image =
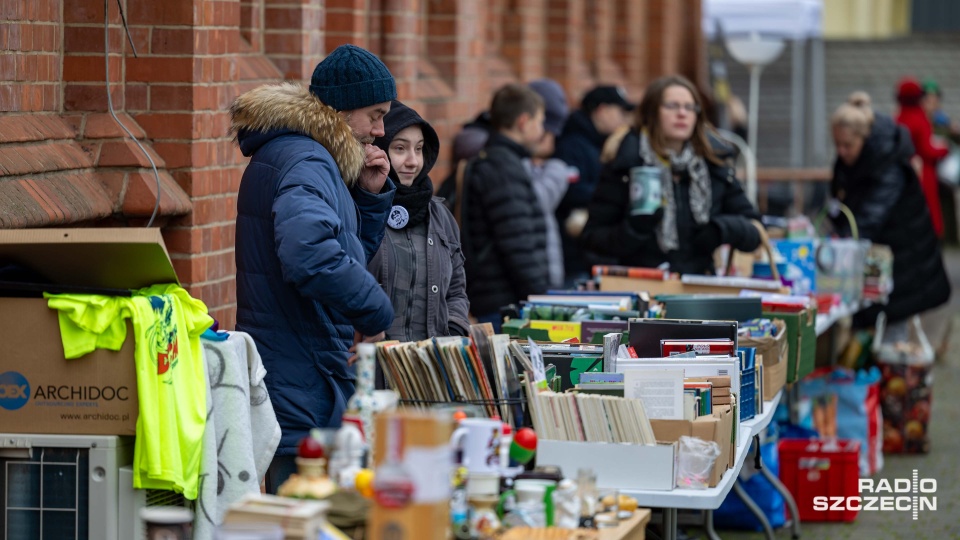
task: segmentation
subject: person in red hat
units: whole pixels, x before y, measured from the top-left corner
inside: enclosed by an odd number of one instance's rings
[[[899,82],[896,97],[900,107],[896,122],[908,128],[915,148],[916,155],[923,162],[920,176],[922,189],[926,199],[936,234],[942,238],[944,227],[939,196],[936,164],[948,154],[948,148],[934,144],[932,137],[932,125],[921,105],[924,92],[919,82],[915,78],[906,77]]]

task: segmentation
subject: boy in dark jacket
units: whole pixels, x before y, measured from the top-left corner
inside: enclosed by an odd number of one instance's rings
[[[498,332],[500,327],[499,308],[524,299],[529,295],[542,293],[547,289],[548,269],[546,254],[546,227],[544,217],[533,189],[532,181],[523,164],[544,135],[544,104],[540,96],[528,87],[512,84],[502,88],[494,95],[490,110],[492,133],[483,151],[467,170],[464,193],[462,234],[466,259],[467,291],[473,314],[482,322],[491,322]]]
[[[251,159],[239,186],[236,237],[237,295],[237,329],[252,335],[267,372],[265,381],[283,436],[266,478],[270,494],[295,470],[294,458],[299,440],[315,427],[338,427],[354,389],[355,373],[349,362],[352,349],[359,340],[376,341],[395,318],[391,301],[365,267],[383,239],[385,221],[394,197],[395,185],[387,177],[390,163],[384,151],[369,143],[384,133],[383,119],[396,95],[395,81],[384,64],[367,50],[347,44],[334,50],[315,69],[309,90],[293,84],[263,86],[238,97],[231,109],[233,126],[242,152]]]

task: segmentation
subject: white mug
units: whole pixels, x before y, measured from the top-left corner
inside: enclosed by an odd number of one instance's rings
[[[451,445],[455,450],[458,448],[462,449],[462,463],[470,473],[490,473],[499,472],[499,445],[502,434],[502,421],[483,418],[467,418],[460,421],[459,426],[454,432],[451,438]]]

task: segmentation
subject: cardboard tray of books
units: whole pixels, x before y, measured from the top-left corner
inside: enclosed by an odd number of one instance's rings
[[[769,280],[749,278],[712,276],[664,274],[661,279],[649,278],[628,277],[615,275],[602,275],[598,277],[600,290],[604,292],[647,292],[650,296],[670,294],[674,295],[687,294],[738,294],[740,290],[750,290],[769,293],[789,294],[790,290],[774,281]]]

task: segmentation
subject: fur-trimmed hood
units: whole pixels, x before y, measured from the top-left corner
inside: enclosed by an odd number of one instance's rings
[[[324,104],[304,87],[290,82],[277,85],[265,85],[240,95],[231,106],[231,132],[236,133],[243,154],[248,157],[269,140],[285,133],[296,132],[308,136],[326,148],[336,162],[345,183],[350,187],[355,183],[363,166],[365,157],[363,145],[357,140],[348,124],[334,109]]]

